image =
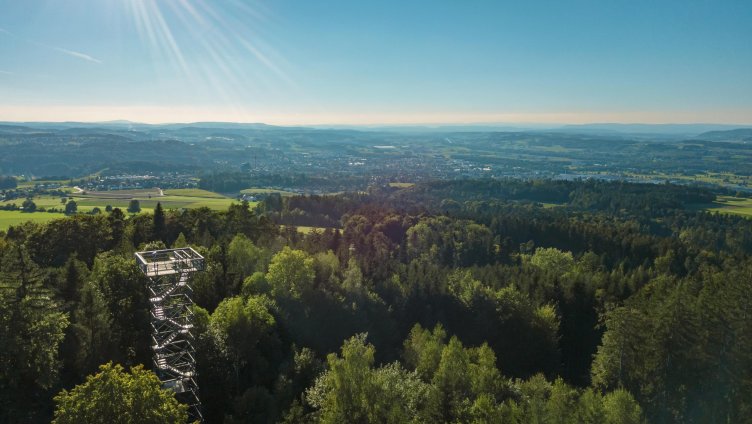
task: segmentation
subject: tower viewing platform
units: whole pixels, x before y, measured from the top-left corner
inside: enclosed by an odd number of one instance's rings
[[[139,252],[135,253],[139,266],[144,274],[148,277],[152,277],[163,276],[186,272],[203,271],[205,266],[204,258],[192,248],[188,247],[187,248],[169,249]]]

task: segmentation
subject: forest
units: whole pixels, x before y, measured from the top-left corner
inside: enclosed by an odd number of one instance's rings
[[[25,223],[0,235],[0,423],[87,422],[185,422],[185,407],[160,388],[152,371],[147,283],[134,259],[134,251],[191,246],[206,258],[206,269],[191,279],[198,383],[206,423],[752,423],[752,220],[691,207],[712,201],[716,194],[706,189],[668,184],[637,184],[621,182],[489,179],[423,182],[409,187],[373,187],[365,191],[316,196],[271,196],[253,208],[246,201],[219,212],[205,208],[155,211],[127,217],[118,207],[99,215],[73,215],[43,224]]]

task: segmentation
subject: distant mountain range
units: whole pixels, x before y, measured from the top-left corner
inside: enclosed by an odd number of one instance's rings
[[[26,132],[30,130],[48,130],[85,129],[89,132],[113,130],[121,131],[136,130],[149,130],[210,129],[272,131],[289,130],[387,132],[421,133],[508,132],[529,132],[570,133],[592,135],[612,136],[667,137],[671,138],[682,137],[697,137],[714,141],[725,141],[731,139],[738,141],[748,141],[752,129],[752,125],[702,124],[637,124],[601,123],[570,125],[538,124],[453,124],[431,125],[325,125],[303,126],[277,126],[260,123],[208,122],[149,124],[120,120],[89,123],[83,122],[0,122],[0,129],[5,132]]]
[[[752,126],[746,125],[710,124],[631,124],[609,123],[596,124],[568,125],[558,128],[557,131],[604,134],[612,133],[643,135],[652,135],[675,136],[693,137],[704,133],[724,131],[740,129],[752,129]]]
[[[735,129],[722,131],[711,131],[703,133],[696,137],[704,140],[717,141],[727,141],[748,142],[752,142],[752,128],[739,128]]]

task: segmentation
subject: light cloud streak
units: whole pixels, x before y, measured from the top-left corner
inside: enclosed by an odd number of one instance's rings
[[[80,52],[46,44],[38,42],[33,40],[20,37],[9,31],[2,28],[0,28],[0,33],[3,33],[11,37],[24,42],[44,49],[53,50],[67,55],[76,58],[90,62],[98,64],[102,64],[102,61],[90,55]],[[0,72],[8,74],[8,72],[4,72],[0,71]]]
[[[74,51],[59,47],[47,46],[48,47],[65,54],[70,56],[94,63],[101,64],[102,61],[87,54],[75,51]]]

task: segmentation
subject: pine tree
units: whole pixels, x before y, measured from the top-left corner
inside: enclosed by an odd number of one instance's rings
[[[33,404],[42,400],[46,390],[53,386],[57,381],[61,363],[58,357],[58,348],[63,340],[68,321],[67,315],[61,312],[50,291],[43,286],[41,271],[31,260],[23,247],[11,244],[5,250],[0,267],[0,338],[0,416],[0,422],[32,422]]]
[[[188,247],[189,245],[185,236],[183,232],[180,232],[177,238],[171,247],[176,248],[181,248]]]
[[[109,333],[112,321],[110,314],[103,296],[97,285],[88,280],[80,291],[80,300],[76,309],[73,314],[72,328],[77,340],[79,348],[78,362],[79,376],[95,371],[97,365],[103,362],[109,347]]]
[[[160,202],[158,202],[154,210],[153,219],[153,233],[155,238],[164,241],[166,231],[165,214]]]

